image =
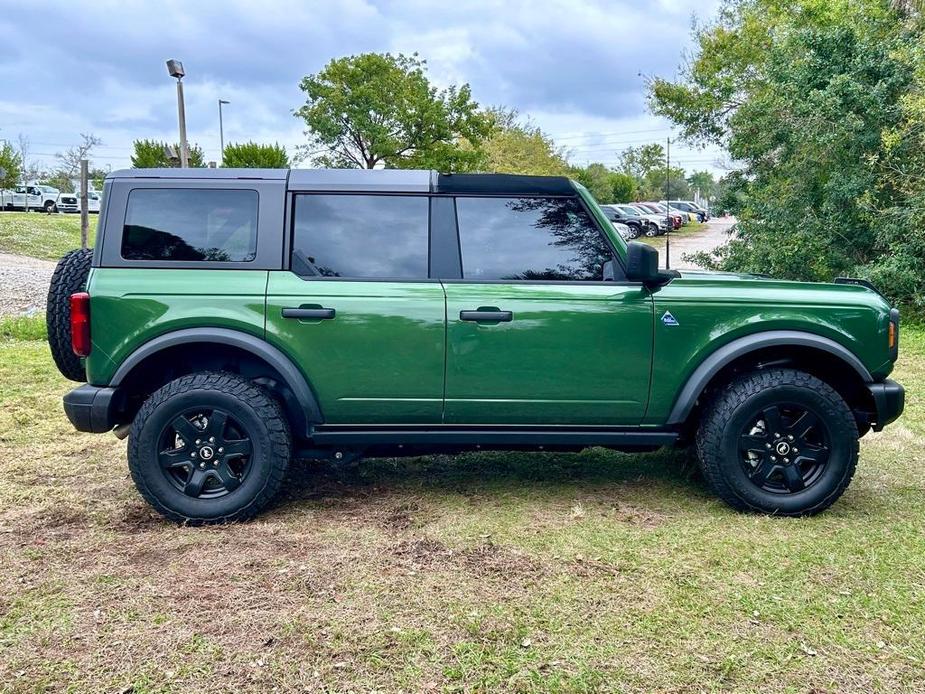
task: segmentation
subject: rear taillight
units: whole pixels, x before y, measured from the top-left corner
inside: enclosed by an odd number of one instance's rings
[[[77,356],[86,357],[90,354],[91,348],[90,319],[90,295],[84,291],[70,295],[70,321],[72,350]]]
[[[899,341],[899,310],[894,308],[890,312],[890,319],[888,331],[888,343],[890,352],[891,360],[895,362],[898,357]]]

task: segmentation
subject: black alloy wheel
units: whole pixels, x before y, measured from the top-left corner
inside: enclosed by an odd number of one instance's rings
[[[804,405],[782,404],[762,408],[743,429],[739,437],[742,466],[750,481],[759,488],[772,494],[784,494],[800,492],[811,487],[821,478],[828,463],[830,451],[830,433],[822,418]]]
[[[173,486],[188,496],[195,498],[216,498],[234,492],[242,483],[249,471],[252,451],[252,440],[241,423],[225,410],[215,408],[210,410],[195,409],[179,414],[164,427],[159,438],[160,443],[158,457],[161,469]]]

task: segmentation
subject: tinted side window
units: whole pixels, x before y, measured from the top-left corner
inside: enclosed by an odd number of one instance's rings
[[[456,201],[464,278],[475,280],[574,280],[584,281],[602,280],[602,265],[613,257],[610,247],[577,199],[571,198],[496,198],[458,197]]]
[[[131,260],[241,262],[253,261],[256,253],[258,193],[250,190],[178,189],[134,189],[129,194],[121,248],[122,257]]]
[[[418,279],[428,277],[428,236],[429,200],[427,196],[346,195],[305,194],[296,197],[294,220],[293,269],[302,268],[309,273],[326,277]]]

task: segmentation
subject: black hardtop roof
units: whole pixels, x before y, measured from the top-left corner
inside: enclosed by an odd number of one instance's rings
[[[578,193],[571,180],[562,176],[537,176],[489,173],[446,174],[428,170],[383,169],[377,170],[349,169],[299,169],[160,168],[156,169],[125,169],[112,172],[106,177],[110,179],[170,179],[188,181],[245,180],[286,181],[289,191],[386,192],[408,192],[456,194],[554,195],[574,196]]]

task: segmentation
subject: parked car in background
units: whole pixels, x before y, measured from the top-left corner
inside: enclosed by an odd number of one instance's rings
[[[630,219],[638,218],[645,223],[644,232],[646,236],[655,236],[663,234],[667,231],[668,227],[667,221],[664,216],[657,216],[633,205],[627,204],[616,204],[610,206],[622,212]]]
[[[57,208],[59,212],[70,213],[76,213],[80,211],[80,198],[79,193],[64,193],[59,196]],[[101,193],[94,191],[88,191],[88,213],[99,213],[101,205]]]
[[[674,208],[697,216],[697,221],[704,222],[710,218],[709,212],[692,201],[671,201],[670,205]],[[665,201],[660,201],[660,204],[665,204]]]
[[[649,202],[640,202],[635,204],[636,206],[654,215],[659,215],[665,218],[671,217],[673,229],[679,229],[683,223],[683,219],[680,213],[675,212],[669,213],[667,209],[664,206],[657,203]]]
[[[7,210],[26,209],[37,210],[42,209],[44,201],[41,192],[32,186],[19,186],[12,189],[0,190],[0,209]]]
[[[637,238],[642,235],[647,233],[649,223],[638,215],[632,216],[625,214],[613,205],[602,205],[601,207],[607,217],[616,228],[626,227],[628,235],[624,234],[621,230],[621,235],[626,239],[632,240]]]
[[[64,213],[74,213],[80,211],[79,198],[77,194],[71,193],[61,193],[58,199],[57,206],[57,211]]]

